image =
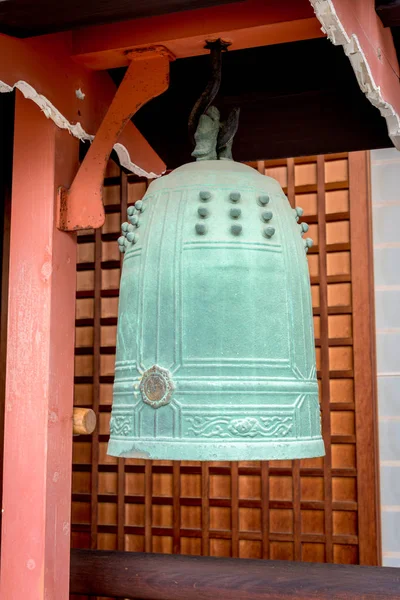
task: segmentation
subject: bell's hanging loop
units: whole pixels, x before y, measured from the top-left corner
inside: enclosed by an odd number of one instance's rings
[[[228,49],[231,43],[218,39],[206,43],[205,48],[210,50],[211,70],[211,76],[206,88],[194,106],[189,118],[189,134],[192,142],[195,146],[192,156],[199,160],[232,160],[232,143],[238,127],[240,108],[233,109],[225,122],[220,122],[220,111],[212,104],[220,89],[222,69],[222,53]]]

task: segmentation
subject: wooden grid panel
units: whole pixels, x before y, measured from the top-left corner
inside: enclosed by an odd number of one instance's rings
[[[300,487],[300,499],[323,502],[323,509],[315,505],[308,510],[298,510],[293,506],[294,522],[299,521],[300,545],[295,543],[296,559],[328,562],[359,563],[358,549],[356,443],[353,373],[353,357],[350,252],[350,220],[348,156],[330,156],[330,161],[321,156],[297,160],[288,159],[285,165],[267,165],[266,174],[279,178],[292,206],[301,206],[304,210],[303,220],[310,225],[308,234],[315,242],[308,254],[308,259],[312,291],[316,353],[322,415],[322,427],[326,450],[325,458],[306,461],[293,461],[293,496],[299,496],[295,489]],[[302,537],[304,530],[311,535],[320,535],[324,539],[303,544]],[[306,470],[314,467],[319,471],[314,475]],[[307,465],[306,469],[301,468],[302,463]]]
[[[116,241],[128,206],[143,196],[148,183],[125,175],[111,162],[105,184],[106,222],[101,231],[82,232],[79,237],[77,270],[76,357],[75,405],[92,406],[98,415],[99,424],[94,436],[79,436],[74,442],[72,516],[72,543],[74,547],[237,557],[296,560],[353,564],[376,564],[378,560],[378,527],[367,535],[362,514],[376,511],[376,482],[370,483],[365,465],[374,463],[374,440],[368,445],[362,442],[365,426],[364,418],[356,413],[356,409],[373,417],[374,398],[355,382],[354,351],[355,337],[353,308],[359,301],[359,286],[353,286],[353,271],[359,269],[355,257],[367,250],[352,227],[352,219],[360,220],[367,210],[368,197],[350,189],[349,170],[352,161],[366,168],[366,153],[357,153],[260,162],[250,165],[279,181],[293,206],[301,206],[314,244],[308,254],[312,293],[317,363],[326,457],[295,461],[246,462],[235,463],[122,460],[106,455],[112,398],[120,268],[120,257]],[[371,340],[358,348],[358,361],[372,354]],[[365,365],[364,376],[368,381],[374,378],[373,365]],[[356,317],[361,324],[364,317],[360,309]],[[368,279],[368,260],[363,269]],[[351,192],[358,201],[350,203]]]

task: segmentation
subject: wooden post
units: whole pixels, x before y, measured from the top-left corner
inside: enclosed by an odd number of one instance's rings
[[[351,255],[353,321],[354,375],[356,418],[357,475],[358,510],[358,534],[360,551],[359,560],[360,565],[376,565],[381,563],[380,510],[379,487],[379,456],[377,422],[377,394],[376,390],[377,380],[375,344],[375,326],[372,233],[372,210],[370,196],[370,174],[369,155],[365,152],[351,152],[349,156],[350,212],[351,240],[356,240],[363,251]]]
[[[74,347],[75,273],[76,235],[61,232],[55,228],[55,204],[56,188],[60,185],[69,186],[77,169],[78,142],[66,132],[58,129],[36,106],[16,92],[10,255],[9,301],[5,427],[2,551],[0,597],[9,600],[67,600],[69,595],[70,518]]]
[[[14,111],[14,94],[0,94],[0,154],[1,158],[0,163],[0,200],[3,204],[0,220],[0,252],[1,292],[0,315],[0,504],[2,504],[4,430],[5,396],[7,341],[8,297],[9,254],[10,238],[11,198],[12,159]],[[2,516],[0,513],[0,529]]]

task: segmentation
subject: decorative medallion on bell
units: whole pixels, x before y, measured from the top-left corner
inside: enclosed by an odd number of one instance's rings
[[[140,390],[143,401],[154,408],[159,408],[169,403],[175,386],[174,385],[168,370],[162,368],[157,365],[154,365],[143,374],[140,384]]]

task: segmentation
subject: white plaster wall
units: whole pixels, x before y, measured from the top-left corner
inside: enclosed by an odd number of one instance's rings
[[[400,152],[394,149],[375,150],[371,152],[371,169],[373,230],[377,353],[379,430],[381,498],[382,539],[383,565],[400,567]]]

